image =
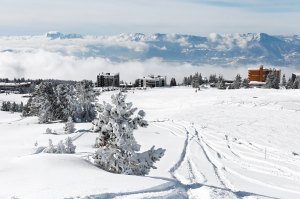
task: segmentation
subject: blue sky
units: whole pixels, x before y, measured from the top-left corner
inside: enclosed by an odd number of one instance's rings
[[[42,34],[51,30],[55,30],[67,33],[75,32],[76,33],[98,35],[109,35],[118,34],[124,32],[133,32],[152,33],[156,32],[167,33],[180,33],[202,35],[207,35],[212,32],[223,33],[232,33],[265,32],[271,34],[300,34],[300,28],[299,24],[300,14],[300,0],[286,0],[282,1],[276,0],[185,0],[75,0],[0,0],[0,35],[31,35]]]

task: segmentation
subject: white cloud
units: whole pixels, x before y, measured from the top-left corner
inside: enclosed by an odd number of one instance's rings
[[[24,1],[14,0],[0,0],[1,5],[0,10],[0,30],[1,34],[34,34],[48,31],[53,29],[65,32],[74,32],[86,34],[117,34],[123,32],[136,32],[153,33],[153,32],[207,34],[211,32],[229,33],[238,32],[242,33],[247,32],[265,32],[273,34],[300,34],[300,28],[297,24],[300,17],[300,12],[289,12],[288,7],[292,9],[299,9],[299,3],[292,2],[290,7],[285,1],[271,11],[267,9],[269,4],[278,4],[269,1],[263,4],[258,1],[253,2],[249,1],[241,6],[225,6],[216,3],[212,4],[204,4],[200,1],[188,0],[155,0],[151,1],[141,0],[56,0],[49,1],[43,0],[28,0]],[[213,1],[216,2],[224,2],[233,5],[239,1]],[[243,9],[248,6],[255,8],[260,8],[260,10],[250,9]]]
[[[104,58],[80,58],[72,56],[65,56],[58,53],[45,51],[46,50],[39,50],[32,52],[4,52],[0,53],[0,71],[1,77],[5,77],[12,78],[16,77],[35,78],[44,78],[67,79],[76,80],[89,79],[95,81],[96,79],[96,75],[101,72],[120,72],[121,79],[132,83],[136,78],[150,74],[161,75],[166,75],[169,81],[171,77],[175,77],[179,83],[181,82],[184,76],[187,76],[196,72],[200,72],[203,76],[207,76],[210,74],[223,74],[225,78],[232,79],[238,73],[245,77],[247,74],[247,67],[256,67],[258,66],[228,67],[223,67],[207,65],[199,65],[197,66],[186,63],[178,63],[164,62],[160,59],[156,58],[150,59],[143,61],[131,61],[120,63],[113,63]],[[292,72],[296,71],[292,68],[287,68],[282,72],[287,74],[287,78]]]

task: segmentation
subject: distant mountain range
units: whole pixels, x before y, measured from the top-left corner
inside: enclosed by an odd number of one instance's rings
[[[43,46],[36,44],[31,47],[44,48],[50,51],[59,52],[63,54],[81,57],[103,57],[115,62],[119,62],[133,60],[144,60],[154,58],[159,58],[164,61],[173,62],[188,62],[196,65],[207,64],[226,66],[238,66],[252,64],[262,64],[276,66],[293,66],[300,67],[300,37],[296,35],[292,36],[273,36],[263,33],[231,34],[219,34],[213,33],[206,37],[192,35],[172,34],[159,34],[159,33],[147,35],[141,33],[129,34],[122,34],[114,36],[84,36],[77,34],[64,34],[57,32],[48,32],[44,37],[25,37],[22,39],[27,41],[31,39],[35,40],[38,38],[44,40],[49,40],[47,43],[43,42]],[[14,47],[1,48],[1,52],[10,52],[14,50]],[[28,46],[28,41],[23,44]],[[17,49],[20,50],[20,44]]]

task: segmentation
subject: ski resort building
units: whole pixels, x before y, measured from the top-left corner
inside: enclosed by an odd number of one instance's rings
[[[98,75],[97,74],[97,79],[96,86],[99,87],[119,87],[120,83],[119,85],[120,78],[119,73],[114,74],[112,73],[102,73]]]
[[[0,82],[0,91],[3,92],[12,92],[16,93],[21,92],[19,91],[23,88],[26,88],[31,86],[31,82],[27,82],[13,83],[14,82],[10,83]]]
[[[141,78],[138,79],[138,86],[141,87],[145,87],[143,88],[150,87],[162,87],[166,86],[166,76],[161,76],[159,75],[155,77],[154,75],[149,75],[149,76]]]
[[[265,82],[267,77],[270,72],[275,71],[277,77],[280,83],[281,71],[280,69],[267,69],[262,66],[264,65],[261,65],[258,69],[256,68],[249,68],[248,71],[248,81],[249,79],[250,83],[252,82]]]

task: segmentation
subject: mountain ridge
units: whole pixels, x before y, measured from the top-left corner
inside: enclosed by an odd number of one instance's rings
[[[64,34],[56,31],[52,31],[40,36],[24,37],[24,40],[29,40],[34,38],[47,40],[46,46],[35,46],[35,48],[45,48],[62,54],[83,57],[103,57],[115,62],[121,62],[133,60],[145,60],[153,58],[158,58],[164,61],[171,62],[185,62],[197,65],[208,64],[224,66],[232,65],[236,66],[252,64],[263,64],[275,66],[295,66],[300,67],[300,37],[297,35],[286,36],[282,35],[275,36],[264,33],[242,33],[224,34],[212,33],[207,36],[203,36],[184,34],[168,34],[156,33],[152,34],[134,33],[123,33],[118,35],[108,36],[97,36],[74,34]],[[13,47],[8,46],[1,52],[16,51]],[[55,44],[55,48],[49,48]],[[24,42],[25,46],[28,43]],[[19,45],[17,50],[20,50]]]

